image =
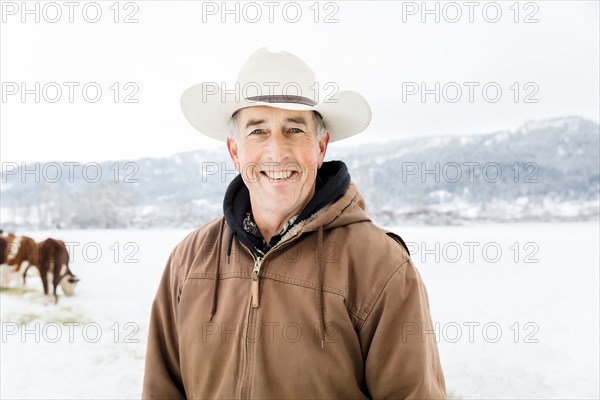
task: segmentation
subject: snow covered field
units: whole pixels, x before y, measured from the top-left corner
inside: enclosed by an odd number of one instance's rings
[[[449,393],[456,398],[599,398],[599,223],[487,225],[464,227],[417,227],[391,228],[405,239],[427,286]],[[25,288],[11,288],[0,293],[2,333],[0,358],[1,370],[0,397],[4,399],[29,398],[140,398],[148,320],[152,300],[166,260],[173,246],[189,232],[181,230],[83,230],[50,232],[18,232],[40,240],[52,236],[71,243],[72,270],[81,280],[73,297],[60,296],[58,305],[45,305],[39,278],[31,276]]]

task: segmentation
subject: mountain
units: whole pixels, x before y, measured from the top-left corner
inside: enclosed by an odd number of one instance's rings
[[[330,147],[327,159],[340,159],[347,162],[352,178],[367,201],[367,212],[375,222],[384,225],[417,224],[440,225],[488,222],[541,221],[579,221],[598,220],[600,213],[600,128],[596,122],[577,117],[566,117],[529,122],[515,130],[468,136],[442,136],[400,139],[382,144],[371,144],[358,147]],[[83,164],[59,162],[22,164],[4,163],[0,193],[2,225],[4,229],[159,227],[197,227],[221,214],[223,196],[228,183],[235,177],[236,173],[224,149],[220,151],[200,150],[178,154],[171,157]]]

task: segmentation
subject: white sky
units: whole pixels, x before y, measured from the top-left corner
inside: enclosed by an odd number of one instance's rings
[[[6,90],[24,82],[28,88],[56,81],[63,89],[62,97],[56,104],[41,98],[39,103],[29,94],[23,102],[19,93],[11,95],[3,89],[0,105],[0,157],[3,162],[44,161],[93,161],[134,159],[146,156],[165,156],[184,151],[225,145],[202,136],[187,123],[179,108],[179,96],[189,86],[204,81],[233,82],[243,62],[259,47],[293,52],[306,61],[315,70],[318,82],[335,82],[340,88],[360,91],[370,103],[374,118],[365,133],[339,143],[343,146],[395,138],[445,134],[474,134],[514,128],[531,119],[577,115],[599,121],[599,9],[597,1],[552,1],[518,2],[519,22],[515,24],[515,1],[476,2],[471,24],[467,2],[428,2],[429,8],[439,7],[440,23],[429,14],[425,23],[421,22],[422,2],[381,1],[319,2],[319,22],[314,23],[314,2],[297,2],[302,12],[299,23],[289,23],[283,17],[284,2],[277,2],[271,23],[268,18],[269,7],[263,1],[253,2],[262,9],[262,19],[255,24],[244,20],[242,13],[238,24],[230,14],[224,24],[220,15],[205,15],[200,1],[146,1],[120,2],[120,20],[135,10],[136,23],[114,23],[114,1],[96,1],[103,13],[98,23],[85,22],[81,11],[87,5],[87,17],[94,18],[94,3],[78,0],[73,14],[74,22],[69,22],[69,8],[61,1],[56,2],[63,14],[56,24],[45,21],[55,17],[56,8],[46,2],[28,2],[31,9],[38,3],[40,20],[37,24],[32,13],[23,24],[21,1],[1,1],[2,21],[0,29],[0,80]],[[403,82],[425,82],[428,88],[452,82],[478,82],[473,103],[468,102],[468,88],[464,85],[462,99],[454,104],[443,99],[437,104],[431,94],[423,104],[417,94],[402,102]],[[82,95],[81,86],[94,81],[104,90],[97,104],[86,102]],[[498,103],[490,103],[482,97],[481,86],[494,81],[504,90]],[[136,104],[122,102],[127,81],[137,84]],[[523,103],[523,99],[535,86],[523,87],[531,81],[540,89],[533,97],[539,103]],[[73,104],[68,101],[68,88],[62,82],[76,82]],[[486,22],[483,16],[495,18],[494,5],[503,11],[499,23]],[[119,81],[121,101],[114,104],[112,84]],[[513,101],[515,81],[520,83],[520,102]],[[338,23],[323,23],[324,17],[332,11]],[[457,4],[463,15],[457,23],[447,21],[455,16]],[[415,16],[402,12],[419,7]],[[540,22],[523,23],[527,15]],[[253,17],[255,8],[246,8],[248,17]],[[211,2],[210,7],[222,7],[220,2]],[[287,8],[289,17],[294,17],[293,8]],[[247,2],[237,4],[241,12]]]

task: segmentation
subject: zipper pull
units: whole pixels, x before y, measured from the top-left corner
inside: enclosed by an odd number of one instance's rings
[[[252,307],[255,308],[259,307],[259,273],[262,262],[262,258],[256,258],[254,266],[252,276],[252,286],[251,290],[252,300]]]

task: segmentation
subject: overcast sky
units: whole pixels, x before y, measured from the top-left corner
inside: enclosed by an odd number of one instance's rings
[[[271,50],[287,50],[301,57],[315,70],[319,84],[334,82],[340,90],[351,89],[362,93],[371,105],[374,119],[365,133],[339,143],[349,145],[407,137],[449,134],[475,134],[515,128],[529,120],[576,115],[599,121],[599,10],[597,1],[473,2],[426,2],[430,13],[424,13],[421,1],[281,2],[228,2],[229,13],[224,13],[220,2],[178,1],[148,1],[120,2],[116,8],[113,1],[77,2],[70,8],[62,2],[28,2],[31,13],[25,13],[20,2],[3,1],[0,34],[0,79],[2,83],[0,155],[2,162],[45,161],[94,161],[135,159],[146,156],[167,156],[178,152],[224,145],[197,132],[185,120],[178,105],[181,94],[188,86],[204,81],[233,83],[244,61],[259,47],[266,46]],[[421,86],[434,90],[439,83],[439,104],[432,93],[421,99]],[[472,100],[466,82],[472,82]],[[62,96],[58,100],[56,89],[61,88]],[[22,97],[22,88],[32,92]],[[103,94],[96,96],[98,86]]]

